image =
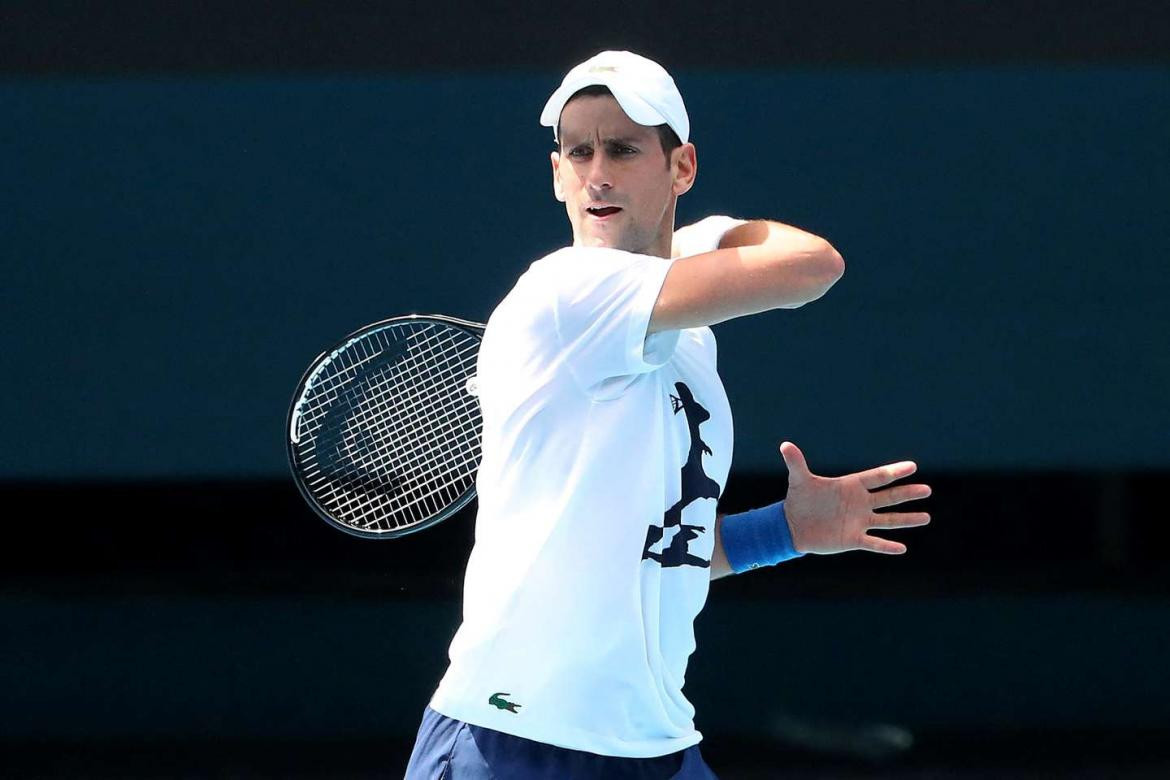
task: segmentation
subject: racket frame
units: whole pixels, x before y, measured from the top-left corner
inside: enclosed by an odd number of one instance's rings
[[[447,519],[467,506],[476,496],[475,481],[460,497],[434,516],[401,530],[397,529],[377,532],[365,531],[338,520],[323,507],[305,483],[304,476],[297,464],[296,447],[299,442],[297,427],[299,420],[298,408],[310,381],[327,366],[326,357],[333,358],[352,343],[366,337],[372,332],[400,323],[435,324],[455,327],[481,340],[486,326],[482,323],[440,314],[406,314],[367,324],[350,333],[314,358],[302,375],[293,395],[286,418],[286,453],[294,481],[302,497],[311,508],[330,526],[362,539],[388,539],[399,538],[431,527]]]

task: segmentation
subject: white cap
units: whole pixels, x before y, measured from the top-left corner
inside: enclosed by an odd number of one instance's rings
[[[626,115],[634,122],[646,126],[668,124],[685,144],[689,139],[689,119],[681,96],[672,78],[667,71],[654,61],[628,51],[603,51],[571,69],[565,77],[561,85],[550,97],[541,113],[540,124],[554,129],[554,137],[563,107],[573,94],[585,87],[599,85],[609,88]]]

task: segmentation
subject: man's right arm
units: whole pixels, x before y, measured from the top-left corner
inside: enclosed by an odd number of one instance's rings
[[[647,333],[704,326],[777,308],[796,308],[823,295],[844,273],[844,262],[840,254],[824,239],[791,226],[776,222],[759,220],[736,226],[724,234],[717,250],[675,260],[666,276],[652,313]]]

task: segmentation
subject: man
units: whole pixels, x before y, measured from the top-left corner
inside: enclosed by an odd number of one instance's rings
[[[553,187],[572,224],[573,245],[534,262],[488,319],[477,371],[484,424],[475,545],[467,567],[463,622],[450,647],[451,663],[423,717],[407,778],[714,778],[699,752],[692,707],[682,693],[686,663],[694,647],[693,621],[706,600],[710,580],[804,554],[860,549],[901,554],[905,546],[865,534],[871,528],[922,525],[927,514],[874,514],[875,509],[930,495],[925,484],[878,489],[916,470],[909,461],[835,479],[811,475],[799,449],[785,441],[780,452],[790,472],[786,502],[739,515],[716,518],[716,504],[731,465],[731,413],[715,367],[713,323],[778,308],[794,308],[821,297],[843,274],[843,260],[828,241],[781,223],[712,217],[674,233],[675,201],[695,183],[697,160],[684,105],[671,77],[658,64],[628,52],[603,52],[572,69],[546,105],[540,122],[554,128]]]

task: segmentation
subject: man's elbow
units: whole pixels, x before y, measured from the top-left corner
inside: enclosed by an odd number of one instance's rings
[[[826,241],[822,241],[823,245],[816,251],[809,254],[807,272],[805,276],[806,282],[798,300],[787,303],[780,308],[798,308],[825,295],[828,291],[844,274],[845,263],[839,252]]]
[[[826,241],[824,250],[821,254],[821,260],[825,283],[825,293],[831,287],[843,276],[845,269],[845,263],[843,258],[837,250]]]

